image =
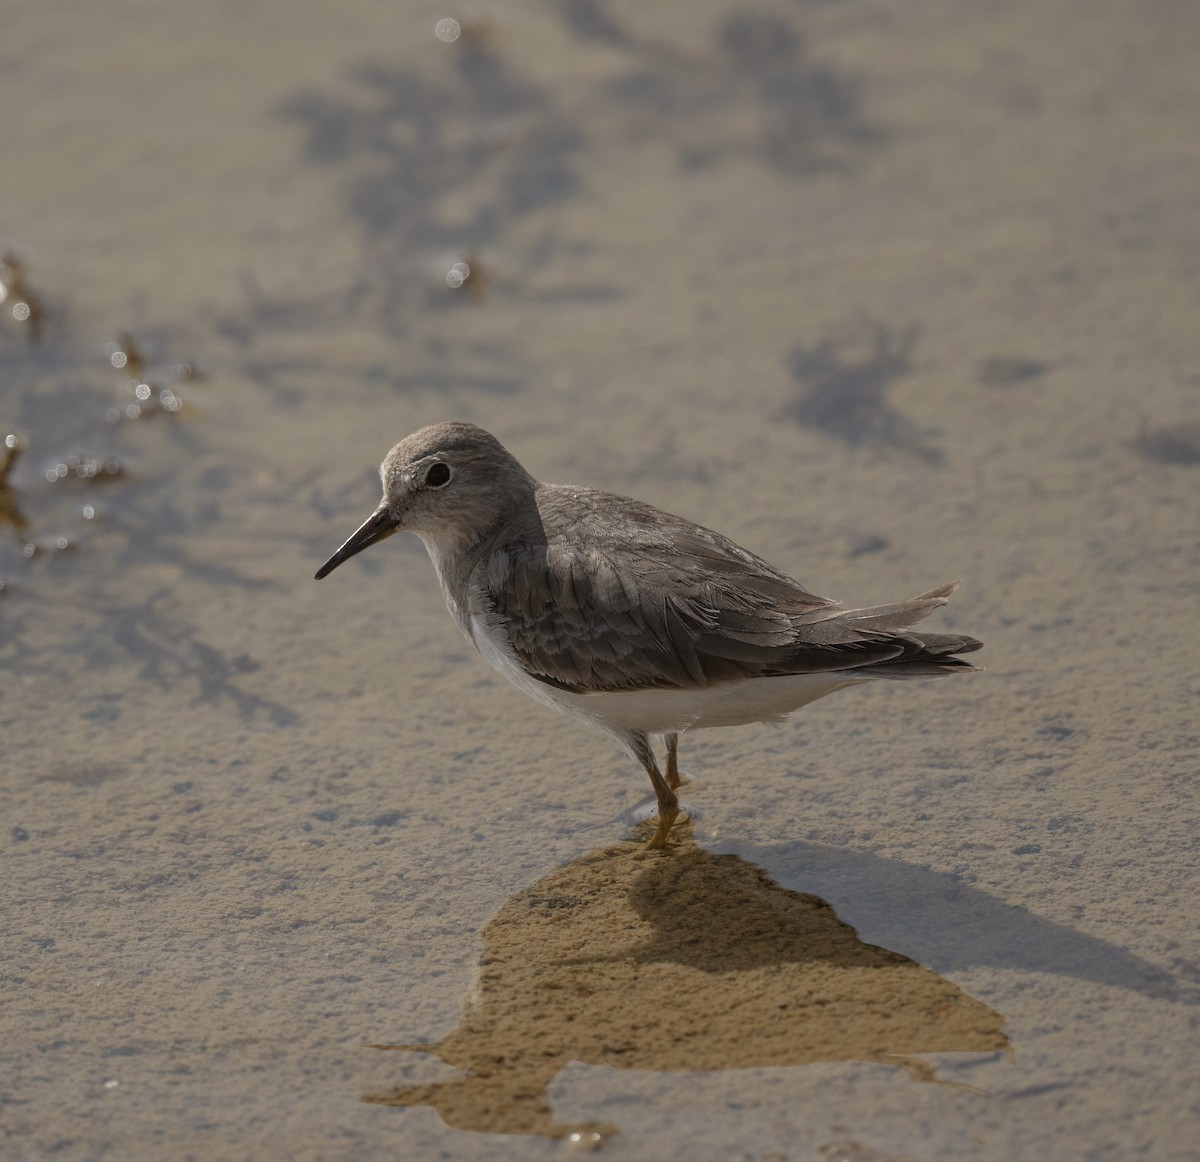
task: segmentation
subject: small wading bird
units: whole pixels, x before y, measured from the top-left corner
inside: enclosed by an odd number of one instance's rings
[[[872,608],[848,609],[807,591],[799,583],[716,532],[635,500],[589,488],[539,483],[493,436],[471,424],[446,422],[425,427],[394,446],[381,465],[384,500],[315,575],[319,580],[352,556],[399,531],[414,532],[424,541],[451,613],[484,657],[525,694],[613,733],[643,765],[658,799],[658,823],[650,847],[663,847],[678,811],[677,735],[690,729],[779,721],[789,713],[837,689],[878,679],[928,678],[975,668],[955,655],[979,649],[981,642],[963,635],[916,632],[908,628],[947,601],[955,582],[908,600]],[[649,741],[652,734],[665,736],[667,770],[661,772]]]

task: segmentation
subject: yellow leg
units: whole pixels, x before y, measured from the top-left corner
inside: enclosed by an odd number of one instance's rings
[[[662,848],[666,846],[669,833],[679,813],[679,804],[674,790],[660,772],[647,735],[639,731],[632,731],[622,737],[626,745],[643,766],[652,783],[658,803],[658,824],[654,835],[647,846],[651,848]]]
[[[678,790],[684,781],[678,769],[677,761],[678,733],[670,733],[665,736],[667,751],[667,758],[665,780],[670,790]]]
[[[658,822],[655,833],[646,846],[650,849],[660,849],[666,847],[669,834],[672,827],[680,812],[677,804],[673,806],[665,805],[660,797],[659,804]]]

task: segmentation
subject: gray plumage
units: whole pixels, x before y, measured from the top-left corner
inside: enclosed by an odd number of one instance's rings
[[[318,579],[361,550],[399,530],[420,534],[437,570],[448,605],[461,627],[496,668],[534,697],[616,733],[645,767],[658,796],[660,821],[653,845],[662,846],[677,810],[675,748],[679,730],[775,718],[835,689],[873,679],[931,677],[975,668],[956,655],[979,649],[981,642],[963,635],[919,633],[909,628],[948,600],[955,582],[903,602],[852,610],[810,592],[789,576],[720,534],[630,498],[587,488],[538,483],[490,434],[468,424],[444,423],[421,429],[392,449],[381,468],[385,500],[317,574]],[[647,737],[655,732],[667,736],[668,777],[659,772]]]
[[[952,655],[978,648],[980,643],[967,637],[899,632],[946,602],[954,584],[902,603],[852,611],[807,591],[802,585],[719,534],[629,498],[588,489],[539,484],[532,495],[538,516],[517,533],[506,527],[502,544],[489,543],[484,551],[498,557],[486,571],[485,592],[523,665],[537,679],[575,693],[699,687],[753,678],[870,668],[887,677],[924,676],[970,665]]]

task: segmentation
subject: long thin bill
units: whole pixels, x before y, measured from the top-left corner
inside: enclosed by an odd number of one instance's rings
[[[382,507],[374,512],[316,572],[315,579],[322,579],[342,563],[370,546],[391,536],[397,531],[398,521],[387,512],[386,508]]]

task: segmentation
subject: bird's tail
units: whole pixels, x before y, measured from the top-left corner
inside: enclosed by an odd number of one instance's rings
[[[908,600],[880,606],[842,611],[837,614],[837,620],[857,628],[883,631],[904,629],[923,619],[936,609],[946,604],[960,582],[953,581]]]
[[[949,672],[979,669],[956,655],[981,649],[983,643],[972,637],[956,634],[903,632],[939,607],[945,604],[959,584],[956,580],[908,600],[881,606],[844,611],[838,615],[837,621],[862,630],[896,632],[896,637],[912,644],[900,656],[862,668],[861,672],[875,677],[897,679],[938,676]]]

